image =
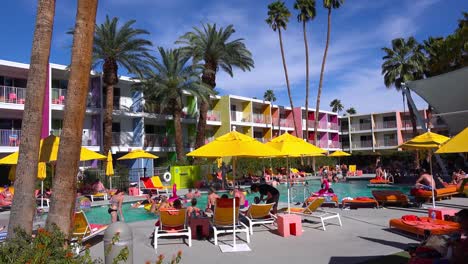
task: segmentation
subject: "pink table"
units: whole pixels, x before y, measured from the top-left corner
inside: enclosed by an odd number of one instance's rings
[[[291,214],[279,214],[277,219],[278,229],[279,234],[284,237],[287,237],[291,235],[299,236],[302,235],[302,219],[299,215]]]

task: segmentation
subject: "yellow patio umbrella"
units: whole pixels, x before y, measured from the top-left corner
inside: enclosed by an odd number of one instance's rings
[[[445,143],[434,153],[440,154],[438,153],[459,153],[468,152],[468,127],[461,132]]]
[[[427,132],[413,138],[397,147],[405,149],[418,149],[427,150],[430,157],[429,163],[430,167],[430,172],[432,179],[432,183],[434,180],[432,170],[432,157],[431,152],[432,150],[440,147],[444,143],[450,139],[445,136],[431,132]],[[433,207],[435,207],[435,201],[434,188],[432,188],[432,199]]]
[[[107,158],[106,170],[105,175],[109,177],[110,183],[110,190],[112,187],[112,177],[114,174],[114,172],[112,160],[112,154],[110,150],[109,150]]]
[[[233,131],[217,138],[211,142],[187,154],[187,156],[212,158],[225,157],[233,157],[233,171],[234,179],[235,181],[236,169],[236,161],[237,157],[256,157],[279,156],[283,156],[283,154],[277,150],[271,147],[261,143],[255,139],[235,131]],[[221,245],[220,247],[222,252],[230,252],[249,251],[248,246],[244,244],[240,245],[236,244],[236,240],[235,207],[235,199],[233,199],[233,243],[232,247],[229,245]]]
[[[39,162],[49,162],[57,160],[58,148],[60,139],[57,137],[51,135],[41,141],[40,145]],[[90,150],[84,147],[81,147],[80,156],[80,161],[97,160],[101,160],[106,159],[106,156],[100,154],[96,152]],[[13,165],[18,163],[19,152],[15,152],[1,159],[0,160],[0,164],[6,164]]]
[[[140,149],[136,149],[121,157],[116,160],[123,160],[142,159],[155,159],[159,158],[159,157],[150,153]],[[138,185],[139,193],[141,193],[140,184],[140,179],[138,179]],[[144,168],[144,177],[146,177],[146,168]]]
[[[278,150],[282,153],[287,157],[287,173],[289,174],[289,157],[308,156],[320,155],[321,154],[326,153],[326,150],[320,148],[288,133],[289,132],[285,132],[285,133],[273,139],[269,142],[264,144]],[[287,174],[288,192],[288,212],[290,212],[290,191],[289,176]]]
[[[340,150],[336,151],[329,155],[329,157],[336,157],[351,156],[351,154]]]
[[[46,177],[46,163],[44,162],[39,162],[38,165],[38,172],[37,177],[41,182],[41,208],[43,208],[44,195],[44,190],[43,183]]]
[[[8,176],[8,178],[10,181],[14,181],[16,176],[16,165],[12,165],[10,168]]]
[[[124,160],[137,159],[144,158],[151,159],[155,159],[159,158],[159,157],[150,153],[140,149],[136,149],[121,157],[116,160]]]

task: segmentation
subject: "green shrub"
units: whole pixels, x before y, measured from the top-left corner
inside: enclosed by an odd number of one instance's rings
[[[66,241],[64,236],[55,224],[50,232],[44,229],[39,229],[35,237],[33,237],[22,230],[18,229],[16,231],[16,237],[8,240],[2,244],[0,244],[0,263],[11,264],[22,264],[26,263],[35,264],[83,264],[99,263],[99,261],[93,261],[90,256],[89,250],[86,250],[84,255],[77,256],[73,254],[72,249],[64,247]]]

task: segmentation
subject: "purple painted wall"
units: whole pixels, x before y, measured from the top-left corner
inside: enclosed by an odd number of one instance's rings
[[[50,107],[49,100],[50,94],[49,75],[49,71],[50,67],[48,64],[46,78],[46,83],[44,99],[43,106],[42,123],[41,138],[45,138],[50,135],[48,134],[50,133],[49,128],[49,119],[50,114],[49,107]]]

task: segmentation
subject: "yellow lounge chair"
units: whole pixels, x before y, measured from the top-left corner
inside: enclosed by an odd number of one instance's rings
[[[339,222],[340,228],[342,225],[341,219],[339,213],[337,213],[320,209],[320,206],[324,203],[325,199],[320,197],[319,197],[308,204],[308,206],[304,208],[290,208],[290,212],[307,218],[308,217],[321,219],[320,220],[324,231],[326,231],[325,222],[327,220],[337,218]],[[288,208],[282,208],[281,211],[286,212],[287,212]]]
[[[214,212],[212,226],[214,233],[214,244],[218,246],[218,234],[223,233],[234,233],[233,213],[233,198],[219,198],[216,200],[216,204]],[[235,198],[236,200],[235,217],[236,232],[245,232],[246,236],[247,243],[250,243],[249,228],[243,223],[239,221],[239,198]]]
[[[253,226],[256,225],[262,225],[271,224],[275,222],[276,220],[275,216],[270,213],[271,210],[274,204],[275,203],[272,203],[268,204],[253,204],[251,205],[246,213],[245,217],[248,221],[249,225],[250,234],[253,235]]]
[[[80,242],[84,242],[100,234],[106,230],[108,226],[106,225],[90,224],[86,216],[83,211],[75,212],[73,224],[74,226],[72,234],[72,244],[76,244]],[[76,247],[77,253],[80,251],[80,247]]]
[[[159,226],[155,226],[154,239],[154,249],[157,249],[157,242],[158,238],[162,237],[183,236],[188,236],[188,246],[190,247],[192,246],[191,239],[191,228],[187,225],[186,216],[186,209],[184,208],[179,210],[175,209],[171,209],[165,210],[160,211],[159,216]]]
[[[158,176],[155,176],[151,177],[151,182],[152,182],[154,187],[157,189],[159,195],[159,190],[163,190],[167,193],[165,194],[169,194],[168,189],[170,186],[163,185],[163,184]]]

